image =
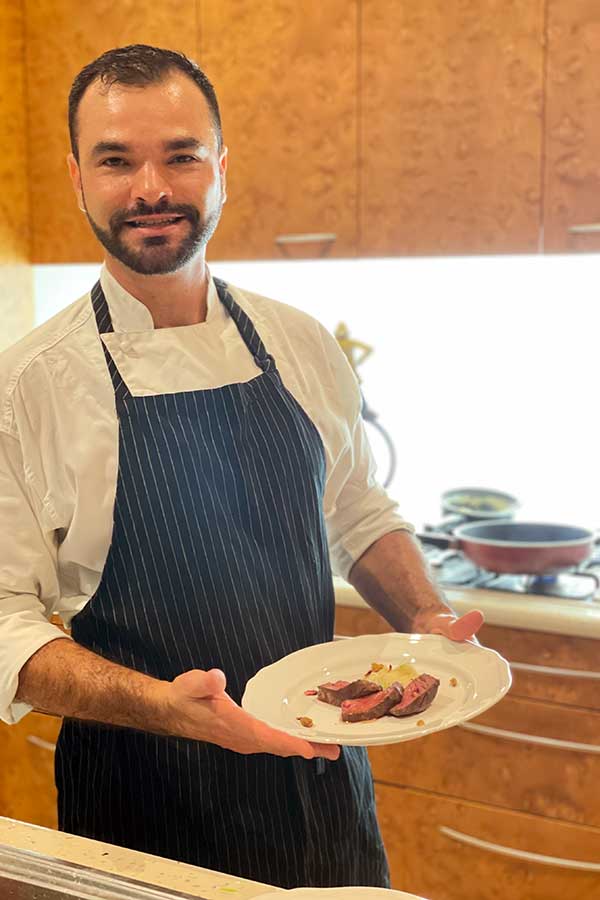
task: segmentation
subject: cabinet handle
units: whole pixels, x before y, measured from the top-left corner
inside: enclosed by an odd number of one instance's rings
[[[27,735],[26,740],[33,745],[52,752],[56,751],[56,745],[41,738],[37,736],[33,735]]]
[[[288,245],[311,243],[320,243],[323,245],[319,256],[325,256],[330,248],[337,238],[336,233],[307,233],[303,234],[295,234],[279,235],[273,240],[279,248],[283,256],[288,256],[287,249]]]
[[[305,233],[303,234],[298,234],[278,235],[275,239],[275,243],[280,244],[306,243],[313,242],[321,242],[332,243],[336,240],[337,236],[335,233]]]
[[[484,735],[510,740],[558,749],[581,752],[593,753],[600,754],[600,745],[589,744],[555,739],[506,730],[472,723],[460,723],[458,727],[468,731]]]
[[[580,678],[596,680],[600,680],[600,672],[543,666],[539,665],[515,662],[509,662],[511,670],[530,672],[543,675]]]
[[[600,223],[591,223],[589,224],[585,224],[573,225],[568,227],[568,233],[575,234],[589,234],[600,233]]]
[[[527,862],[531,862],[548,865],[555,867],[573,869],[592,872],[600,872],[600,863],[595,863],[568,859],[523,851],[490,842],[465,834],[444,826],[439,826],[439,832],[453,840],[494,853]]]

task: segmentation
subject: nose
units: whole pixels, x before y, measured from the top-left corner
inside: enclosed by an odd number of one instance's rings
[[[134,203],[141,201],[153,206],[163,198],[170,200],[172,196],[172,190],[168,181],[161,173],[157,167],[150,162],[147,162],[137,170],[131,184],[131,198]]]

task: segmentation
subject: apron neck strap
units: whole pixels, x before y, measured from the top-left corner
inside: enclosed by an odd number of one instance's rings
[[[273,371],[276,366],[274,358],[268,353],[251,320],[241,307],[234,301],[226,283],[220,279],[214,278],[213,280],[220,300],[223,304],[234,321],[241,336],[256,364],[264,372]],[[92,303],[99,334],[109,333],[114,331],[110,310],[99,280],[94,286],[91,292]]]
[[[227,284],[219,278],[212,278],[220,300],[227,310],[234,321],[243,340],[254,359],[255,364],[264,372],[273,371],[276,366],[274,358],[268,353],[252,321],[242,308],[234,301]]]

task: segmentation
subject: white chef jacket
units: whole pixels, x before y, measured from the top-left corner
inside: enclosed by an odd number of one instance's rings
[[[66,625],[84,607],[99,585],[111,541],[118,466],[118,426],[113,389],[88,293],[0,355],[0,718],[12,724],[32,709],[27,704],[14,702],[21,667],[40,647],[57,637],[57,628],[48,621],[56,613]],[[390,531],[413,528],[395,511],[397,506],[375,480],[375,467],[360,414],[361,400],[356,378],[337,342],[319,322],[295,308],[231,286],[232,296],[248,315],[276,362],[284,383],[319,430],[326,454],[325,514],[333,571],[345,578],[353,564],[372,543]],[[212,388],[249,380],[261,374],[209,278],[207,321],[195,325],[155,329],[149,309],[127,292],[103,266],[100,277],[115,331],[101,336],[133,396],[142,396]]]

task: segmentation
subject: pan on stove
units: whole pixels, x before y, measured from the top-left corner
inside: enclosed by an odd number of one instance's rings
[[[494,573],[528,574],[533,575],[550,574],[577,566],[591,556],[596,539],[595,533],[583,527],[541,523],[504,521],[467,523],[456,528],[452,535],[429,532],[419,535],[421,540],[445,549],[454,549],[462,551],[468,559],[481,568]]]
[[[491,489],[478,487],[464,487],[449,490],[443,493],[441,499],[442,514],[446,517],[435,527],[440,530],[449,531],[455,526],[465,522],[487,520],[508,519],[514,514],[519,505],[517,498],[507,493]]]

